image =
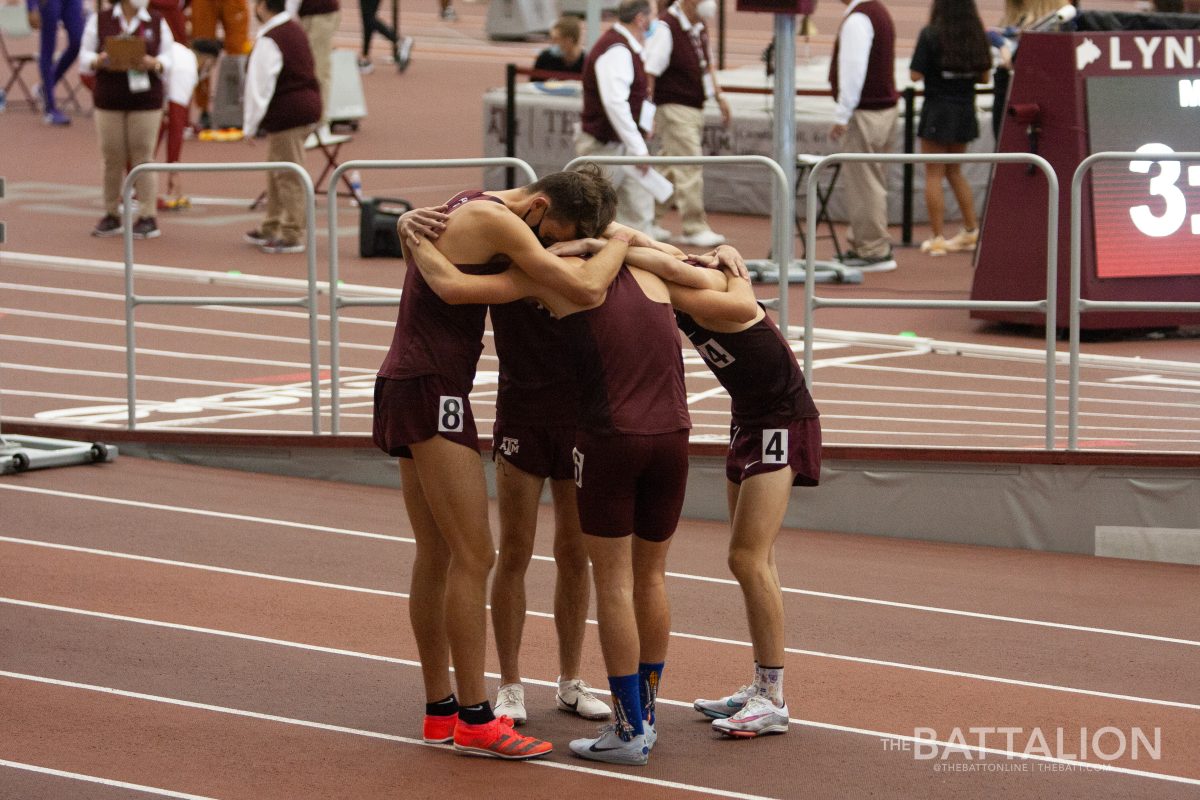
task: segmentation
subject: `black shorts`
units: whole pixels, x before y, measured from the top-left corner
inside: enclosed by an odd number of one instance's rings
[[[428,375],[416,378],[400,380],[377,377],[374,396],[373,441],[382,450],[393,457],[412,458],[410,446],[439,436],[472,449],[478,452],[478,434],[469,400],[469,392],[465,392],[438,375]]]
[[[581,431],[577,434],[575,454],[575,474],[580,521],[583,532],[590,535],[617,538],[633,534],[642,539],[654,542],[666,541],[674,534],[683,505],[688,471],[688,430],[663,434],[598,436]]]
[[[976,140],[980,135],[975,107],[973,103],[952,102],[927,99],[922,108],[918,129],[919,138],[945,144],[963,144]]]
[[[518,469],[535,476],[555,480],[568,480],[574,477],[573,452],[576,432],[574,427],[540,427],[505,424],[498,419],[493,427],[493,460],[503,459]]]
[[[787,428],[771,429],[731,426],[730,445],[726,462],[727,480],[738,485],[750,477],[788,467],[794,471],[793,486],[815,486],[819,483],[821,459],[821,430],[819,417],[808,417],[792,421]]]

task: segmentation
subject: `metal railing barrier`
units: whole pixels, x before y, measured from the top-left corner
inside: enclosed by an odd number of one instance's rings
[[[1081,298],[1082,181],[1097,162],[1129,161],[1200,161],[1200,151],[1174,152],[1123,152],[1111,151],[1092,154],[1080,163],[1072,178],[1070,200],[1070,232],[1069,366],[1068,425],[1068,450],[1078,450],[1078,421],[1081,314],[1092,311],[1200,312],[1200,302],[1098,301]],[[1189,182],[1195,182],[1189,175]]]
[[[339,347],[340,308],[344,306],[381,306],[398,305],[399,299],[395,297],[370,297],[342,298],[339,291],[339,263],[337,229],[338,212],[337,185],[343,173],[352,170],[414,169],[503,166],[522,169],[531,183],[539,177],[528,163],[520,159],[504,157],[480,158],[403,160],[354,160],[345,162],[335,168],[329,178],[328,191],[329,249],[330,382],[331,434],[340,434],[340,395],[339,372],[340,368]]]
[[[814,248],[807,248],[806,259],[804,342],[804,375],[812,387],[813,316],[816,309],[826,307],[856,308],[996,310],[1035,311],[1045,313],[1046,380],[1046,418],[1045,445],[1048,450],[1054,449],[1055,419],[1056,314],[1059,186],[1055,171],[1046,160],[1037,155],[1022,153],[952,154],[940,155],[839,153],[827,156],[812,167],[807,177],[807,241],[815,241],[817,220],[816,181],[824,167],[837,163],[960,163],[987,162],[999,164],[1022,163],[1034,165],[1042,170],[1048,182],[1046,296],[1044,300],[1023,301],[842,299],[820,298],[814,295],[815,275]],[[781,316],[781,329],[788,335],[787,318]],[[781,291],[786,295],[785,272],[781,272]]]
[[[309,321],[312,432],[320,435],[320,371],[318,337],[317,280],[315,234],[315,194],[312,179],[303,165],[289,162],[249,162],[193,164],[169,163],[146,163],[135,166],[125,178],[122,189],[125,273],[127,399],[128,407],[127,428],[132,431],[136,426],[136,363],[134,310],[137,305],[244,306],[280,307],[293,306],[307,308]],[[307,294],[300,298],[252,297],[166,296],[139,296],[134,293],[132,216],[132,192],[137,178],[144,172],[236,172],[288,170],[299,177],[305,192],[305,247],[307,267]],[[140,201],[155,204],[156,197]]]

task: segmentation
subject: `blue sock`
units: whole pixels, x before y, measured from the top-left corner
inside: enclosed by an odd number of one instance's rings
[[[609,676],[608,680],[614,703],[614,714],[618,732],[624,740],[644,733],[639,675],[635,673],[623,676]]]
[[[656,720],[655,712],[656,708],[656,700],[661,680],[661,676],[666,662],[649,663],[641,662],[639,666],[639,678],[642,702],[642,717],[653,725]]]

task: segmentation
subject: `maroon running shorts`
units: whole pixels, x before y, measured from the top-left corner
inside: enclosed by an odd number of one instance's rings
[[[428,375],[410,379],[399,380],[377,377],[374,398],[373,442],[390,456],[412,459],[411,444],[418,443],[440,436],[478,452],[478,435],[468,395],[450,384],[442,376]]]
[[[688,430],[664,434],[597,436],[581,431],[577,434],[574,454],[578,504],[582,531],[587,534],[615,538],[632,534],[652,542],[666,541],[674,533],[683,505],[688,473]]]
[[[726,462],[727,479],[737,485],[755,475],[790,467],[794,472],[793,486],[815,486],[819,484],[821,457],[821,430],[819,417],[808,417],[792,421],[787,428],[772,429],[731,427],[731,440]]]
[[[504,424],[498,418],[493,427],[493,460],[503,459],[518,469],[535,476],[555,480],[567,480],[574,478],[573,450],[576,436],[574,427],[540,427]]]

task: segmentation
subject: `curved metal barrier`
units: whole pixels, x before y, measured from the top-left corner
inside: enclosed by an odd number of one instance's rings
[[[312,432],[320,435],[320,373],[318,337],[316,249],[315,242],[315,194],[312,179],[303,165],[286,162],[249,162],[239,163],[182,164],[146,163],[134,167],[126,177],[122,187],[125,273],[126,313],[127,427],[132,431],[136,426],[136,374],[134,310],[137,305],[248,306],[299,306],[307,309],[309,326]],[[132,220],[132,193],[135,180],[144,172],[236,172],[281,170],[295,172],[303,185],[305,196],[305,238],[307,270],[307,294],[300,298],[258,297],[159,296],[139,296],[134,293]]]
[[[813,314],[817,308],[828,307],[854,308],[1018,310],[1045,313],[1046,380],[1046,417],[1045,446],[1047,450],[1054,450],[1055,418],[1056,313],[1059,185],[1057,177],[1049,163],[1037,155],[1020,153],[937,155],[841,153],[827,156],[812,167],[807,177],[807,242],[816,241],[817,209],[816,181],[822,169],[830,164],[859,162],[876,163],[966,163],[978,162],[1031,164],[1040,168],[1048,180],[1046,296],[1042,301],[1015,301],[841,299],[819,298],[814,295],[815,275],[814,248],[808,248],[806,259],[804,343],[804,374],[811,387],[812,382]],[[785,271],[781,271],[781,291],[786,294]],[[787,318],[781,317],[781,327],[787,336]]]
[[[1081,298],[1082,181],[1094,164],[1103,161],[1200,161],[1200,151],[1162,153],[1109,151],[1094,154],[1084,159],[1077,168],[1072,178],[1070,200],[1070,232],[1069,365],[1068,430],[1068,450],[1078,450],[1078,421],[1081,314],[1090,311],[1200,312],[1200,302],[1093,301]]]
[[[398,305],[400,299],[371,297],[341,298],[339,288],[339,260],[337,242],[337,186],[342,174],[351,170],[408,169],[503,166],[523,169],[530,182],[537,181],[537,174],[528,163],[520,159],[504,157],[482,158],[406,160],[356,160],[344,162],[334,169],[329,179],[327,194],[329,227],[330,373],[331,432],[336,435],[340,432],[340,387],[339,383],[340,357],[340,308],[344,306],[381,306]]]
[[[570,160],[563,169],[570,170],[580,164],[589,162],[601,165],[679,165],[756,164],[769,168],[775,180],[776,200],[772,217],[772,253],[779,269],[781,291],[776,306],[780,320],[786,320],[788,315],[788,303],[786,275],[793,259],[794,249],[794,238],[792,224],[794,198],[786,172],[774,159],[759,155],[736,155],[729,156],[672,157],[652,156],[580,156]]]

